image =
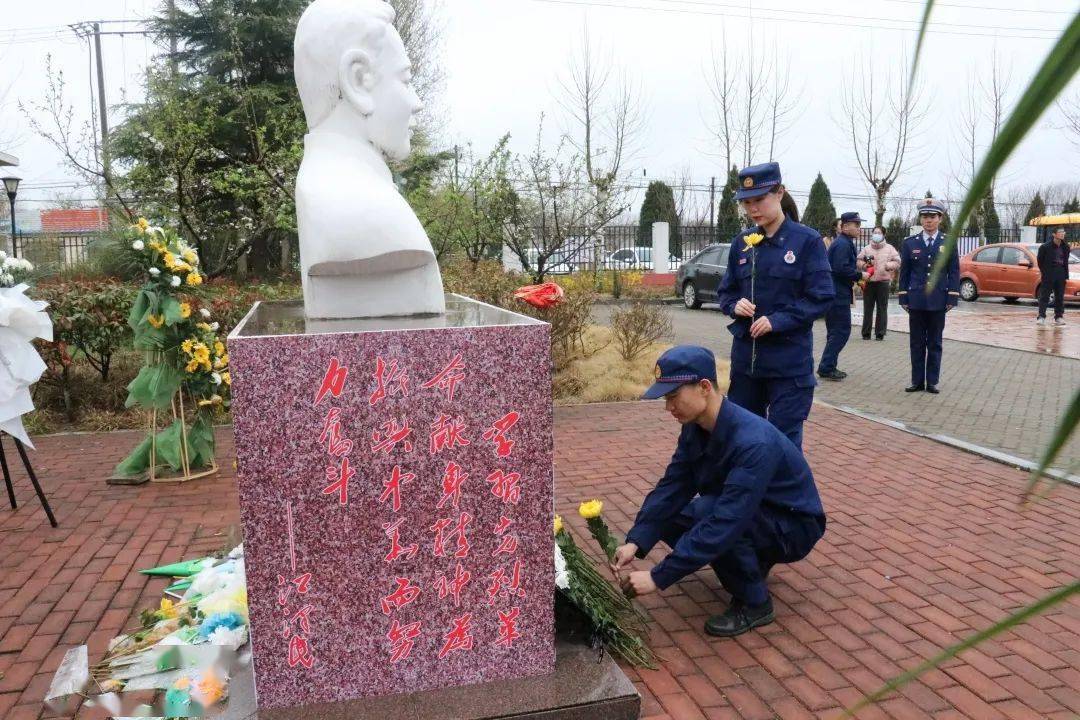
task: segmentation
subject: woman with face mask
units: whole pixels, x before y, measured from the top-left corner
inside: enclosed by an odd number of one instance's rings
[[[857,262],[857,269],[873,274],[866,281],[863,291],[864,308],[862,328],[862,339],[870,340],[873,325],[875,340],[883,340],[887,330],[887,307],[892,281],[900,265],[900,257],[898,251],[886,242],[884,227],[874,227],[871,243],[860,253]],[[875,308],[877,316],[874,322]]]

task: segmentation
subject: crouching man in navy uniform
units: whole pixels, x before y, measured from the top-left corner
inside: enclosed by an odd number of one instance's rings
[[[901,251],[901,264],[899,272],[899,304],[909,315],[912,384],[904,391],[938,394],[945,314],[957,305],[959,298],[959,260],[955,251],[950,253],[942,273],[932,290],[928,286],[936,260],[943,249],[944,237],[938,230],[945,209],[936,199],[928,198],[918,207],[923,232],[905,239]]]
[[[624,544],[617,549],[611,568],[625,588],[640,596],[667,587],[707,565],[714,570],[724,588],[731,594],[731,605],[725,613],[709,618],[704,627],[708,634],[729,638],[775,620],[766,579],[774,564],[795,562],[806,557],[825,532],[826,520],[812,473],[800,450],[773,425],[724,397],[717,389],[715,359],[711,351],[699,346],[677,346],[664,353],[657,362],[656,383],[648,389],[642,399],[664,398],[668,412],[683,426],[674,455],[658,485],[647,495]],[[643,559],[661,539],[673,550],[652,570],[624,573],[634,557]]]
[[[834,298],[832,274],[820,233],[785,216],[780,203],[785,192],[778,163],[768,163],[741,170],[736,198],[756,226],[733,238],[726,271],[719,288],[719,303],[724,314],[735,319],[728,327],[733,336],[728,398],[736,404],[768,419],[801,450],[803,425],[810,411],[815,385],[813,354],[813,322],[826,313]]]

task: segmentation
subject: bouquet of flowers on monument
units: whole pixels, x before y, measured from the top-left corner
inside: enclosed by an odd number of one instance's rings
[[[128,385],[127,407],[138,405],[150,411],[150,433],[114,471],[114,478],[138,477],[147,472],[153,480],[156,467],[165,466],[180,474],[180,479],[192,479],[194,470],[214,471],[213,414],[227,406],[231,380],[228,354],[208,309],[201,307],[203,277],[197,252],[172,230],[151,226],[144,218],[128,229],[123,242],[130,261],[144,272],[146,278],[129,313],[128,322],[134,332],[134,346],[147,354],[144,365],[137,377]],[[158,416],[171,415],[172,423],[158,431]]]
[[[556,588],[587,617],[591,627],[594,641],[636,666],[655,668],[653,653],[645,641],[647,620],[625,595],[602,575],[593,560],[578,547],[561,517],[556,514],[554,523],[555,547]],[[598,517],[601,504],[597,501],[592,501],[598,504],[589,506],[589,510],[595,509]]]

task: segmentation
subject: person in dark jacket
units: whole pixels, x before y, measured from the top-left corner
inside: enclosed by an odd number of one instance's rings
[[[664,398],[668,412],[683,426],[674,455],[662,479],[645,499],[624,544],[617,549],[611,568],[624,587],[639,596],[666,588],[707,565],[712,568],[731,597],[730,608],[704,623],[707,634],[729,638],[775,620],[766,580],[774,564],[795,562],[807,556],[825,531],[826,518],[810,467],[799,449],[772,424],[727,399],[717,390],[715,358],[710,350],[697,346],[677,346],[662,354],[656,365],[656,383],[647,390],[642,399]],[[635,557],[643,559],[661,539],[673,551],[649,571],[624,572]]]
[[[1065,238],[1066,232],[1064,227],[1057,227],[1050,242],[1043,243],[1039,248],[1037,254],[1037,262],[1041,275],[1038,297],[1038,310],[1037,323],[1043,326],[1046,322],[1046,312],[1049,302],[1050,292],[1054,293],[1054,326],[1065,326],[1064,309],[1065,283],[1069,276],[1069,264],[1071,249]]]
[[[827,332],[826,343],[817,371],[819,377],[835,381],[841,381],[848,374],[838,369],[839,354],[847,343],[851,333],[851,306],[853,302],[853,283],[864,278],[867,274],[857,268],[857,255],[854,242],[859,238],[862,219],[857,212],[842,213],[840,230],[827,252],[835,293],[833,301],[825,315]]]
[[[803,424],[810,412],[815,385],[813,355],[813,323],[829,308],[834,292],[825,249],[817,232],[785,215],[782,209],[785,191],[777,162],[744,168],[739,174],[739,186],[735,197],[755,225],[733,237],[727,268],[718,289],[718,300],[723,313],[734,320],[727,327],[733,336],[728,399],[760,416],[765,417],[801,448]]]
[[[959,300],[959,261],[955,248],[948,252],[940,279],[931,286],[930,281],[939,255],[946,252],[944,238],[939,228],[945,209],[935,198],[926,198],[918,208],[923,232],[905,239],[901,249],[898,301],[901,307],[909,316],[909,341],[913,384],[905,388],[905,392],[922,392],[937,394],[943,348],[943,334],[946,313],[955,308]]]

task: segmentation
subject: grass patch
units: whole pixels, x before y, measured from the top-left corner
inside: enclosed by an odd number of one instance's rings
[[[585,352],[554,373],[554,393],[556,405],[567,405],[638,400],[642,393],[654,382],[654,368],[657,357],[672,345],[665,343],[653,343],[633,361],[626,361],[621,357],[610,328],[593,325],[586,331],[584,340]],[[720,359],[717,363],[717,374],[721,391],[726,392],[728,381],[728,362]]]

